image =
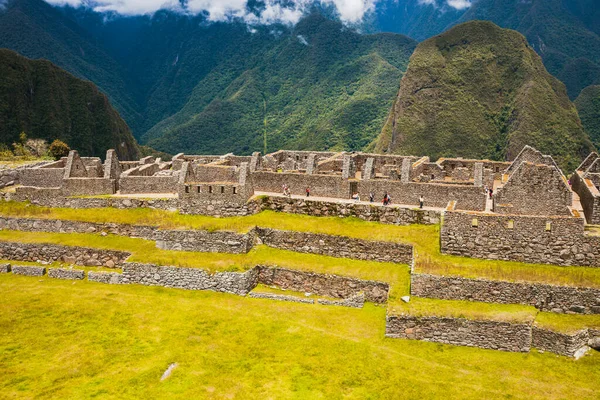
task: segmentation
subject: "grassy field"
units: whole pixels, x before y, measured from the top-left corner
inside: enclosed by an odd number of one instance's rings
[[[2,399],[76,399],[85,398],[116,399],[241,398],[313,399],[472,398],[513,398],[590,399],[599,397],[600,353],[595,353],[576,361],[546,353],[521,354],[384,338],[385,308],[368,305],[363,310],[269,301],[209,292],[194,292],[137,286],[114,286],[83,282],[72,282],[7,275],[0,276],[0,340],[0,391]],[[170,377],[161,382],[160,377],[171,362],[179,364]]]
[[[600,288],[600,268],[562,267],[543,264],[532,264],[504,261],[475,259],[441,254],[439,246],[439,225],[417,225],[399,226],[368,222],[355,218],[315,217],[267,211],[253,216],[220,218],[192,215],[181,215],[175,212],[149,209],[80,209],[39,207],[17,202],[0,202],[0,215],[13,217],[59,219],[101,223],[113,223],[157,226],[164,229],[203,229],[211,231],[224,230],[246,232],[256,226],[285,230],[320,233],[345,236],[368,240],[378,240],[408,243],[415,245],[417,256],[415,267],[416,272],[497,280],[536,282],[563,285],[594,287]]]

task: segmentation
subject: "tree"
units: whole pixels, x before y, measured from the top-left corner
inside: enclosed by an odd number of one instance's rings
[[[68,156],[69,153],[71,149],[68,145],[60,140],[56,139],[51,144],[49,150],[50,155],[56,160],[59,160],[60,158]]]

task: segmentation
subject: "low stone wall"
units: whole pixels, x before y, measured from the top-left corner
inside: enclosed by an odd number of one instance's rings
[[[109,284],[123,284],[122,279],[122,274],[114,272],[105,272],[99,271],[101,272],[90,271],[88,274],[88,281],[96,282],[100,283]]]
[[[57,279],[72,280],[83,280],[85,277],[85,273],[83,270],[79,270],[62,268],[49,268],[48,271],[48,277]]]
[[[12,260],[36,262],[37,261],[52,262],[63,262],[68,264],[72,264],[88,266],[102,266],[111,268],[121,264],[131,255],[124,252],[109,250],[104,250],[70,246],[53,245],[49,244],[27,243],[0,242],[0,258],[5,259]]]
[[[10,273],[11,271],[11,264],[7,263],[3,263],[1,264],[0,265],[0,273]]]
[[[534,283],[525,283],[479,279],[471,279],[459,277],[448,277],[436,275],[411,273],[411,296],[450,300],[466,300],[492,303],[515,304],[525,304],[534,306],[543,311],[549,311],[559,313],[572,312],[584,314],[600,314],[600,289],[562,286]]]
[[[358,294],[350,297],[346,299],[340,300],[336,300],[318,299],[316,303],[323,305],[328,305],[341,306],[355,308],[363,308],[365,301],[365,296],[363,292]]]
[[[283,301],[300,303],[309,304],[314,304],[314,299],[306,298],[302,298],[294,296],[275,294],[276,293],[271,293],[251,292],[248,296],[252,298],[268,299],[270,300]]]
[[[536,263],[543,263],[567,266],[571,265],[600,267],[600,237],[588,236],[584,234],[584,218],[566,217],[520,216],[512,215],[501,216],[485,214],[446,211],[440,235],[442,252],[459,256]]]
[[[191,290],[209,290],[230,293],[240,295],[245,295],[251,291],[257,284],[258,274],[258,269],[253,269],[242,273],[234,272],[218,272],[214,274],[210,274],[201,269],[165,266],[159,266],[151,264],[131,263],[125,263],[123,266],[122,283],[139,284],[150,286],[159,286]]]
[[[16,193],[8,195],[5,200],[24,201],[29,201],[33,204],[49,207],[60,207],[78,209],[101,208],[110,207],[120,209],[142,208],[159,209],[170,211],[176,211],[179,206],[179,202],[178,198],[152,199],[122,198],[88,198],[66,197],[62,195],[61,189],[41,189],[29,187],[18,187]]]
[[[572,334],[561,333],[541,328],[534,326],[532,332],[532,347],[536,348],[539,350],[546,351],[570,357],[576,357],[578,352],[585,352],[590,338],[588,328]]]
[[[41,276],[45,275],[46,271],[46,267],[28,266],[20,266],[14,265],[16,266],[12,266],[12,273],[17,275],[34,276]]]
[[[388,315],[386,319],[386,336],[393,338],[411,339],[457,345],[515,352],[529,352],[532,341],[532,330],[529,324],[515,324],[506,322],[477,320],[470,320],[462,318],[436,317],[421,317],[397,315]]]
[[[355,259],[391,262],[405,264],[411,264],[413,257],[413,246],[401,243],[369,241],[340,236],[289,231],[284,231],[262,228],[256,228],[257,235],[264,244],[270,247],[299,252]]]
[[[313,200],[306,198],[299,199],[275,196],[259,197],[254,200],[255,204],[255,212],[266,210],[314,216],[356,217],[366,221],[369,221],[400,225],[419,224],[437,224],[440,222],[441,212],[433,210],[423,210],[415,208],[404,208],[392,206],[383,206],[379,203],[365,204],[328,202]]]
[[[363,291],[366,301],[378,303],[383,303],[387,302],[389,289],[389,284],[381,282],[363,280],[347,277],[286,269],[266,266],[259,266],[258,282],[269,286],[274,285],[286,290],[290,290],[300,292],[307,292],[323,296],[346,299]]]

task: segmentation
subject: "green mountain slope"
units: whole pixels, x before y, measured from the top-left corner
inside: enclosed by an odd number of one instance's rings
[[[583,129],[575,108],[568,98],[564,85],[546,71],[539,56],[531,49],[522,35],[515,31],[502,29],[489,22],[476,21],[462,24],[441,35],[420,43],[411,57],[409,67],[400,84],[400,90],[387,122],[376,145],[376,150],[397,153],[418,155],[423,153],[435,159],[442,156],[487,157],[493,159],[513,159],[526,143],[534,146],[545,153],[555,155],[562,168],[573,169],[593,147]]]
[[[593,0],[478,0],[458,21],[459,23],[471,20],[489,20],[504,28],[515,29],[523,34],[538,54],[540,54],[548,71],[567,85],[569,96],[575,99],[582,89],[590,85],[600,83],[600,15],[597,2]]]
[[[10,0],[0,12],[0,48],[8,48],[32,59],[46,59],[79,78],[91,80],[110,98],[111,102],[135,130],[142,119],[135,97],[135,82],[126,82],[123,68],[87,34],[85,30],[62,15],[61,11],[40,0]]]
[[[590,136],[593,142],[597,148],[600,148],[600,86],[590,86],[583,90],[576,100],[575,103],[582,123],[586,131]]]
[[[415,42],[403,36],[391,34],[362,35],[346,29],[338,22],[331,21],[317,14],[313,14],[302,20],[291,32],[282,32],[277,41],[268,33],[255,33],[253,40],[265,40],[262,45],[255,44],[252,49],[257,49],[238,62],[223,63],[206,75],[195,87],[188,101],[178,113],[156,125],[142,139],[154,148],[169,152],[185,149],[189,152],[210,153],[228,151],[244,154],[262,150],[265,130],[267,135],[268,152],[278,148],[361,150],[375,138],[384,122],[409,56],[414,48]]]
[[[55,139],[60,139],[87,156],[103,156],[108,148],[115,148],[120,158],[125,160],[136,158],[139,154],[138,146],[127,125],[110,104],[107,98],[92,83],[80,80],[49,62],[42,60],[30,60],[6,49],[0,49],[0,126],[0,142],[9,145],[18,140],[20,132],[25,131],[30,138],[42,138],[50,142]]]

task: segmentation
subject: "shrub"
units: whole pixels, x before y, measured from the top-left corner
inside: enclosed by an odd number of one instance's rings
[[[52,142],[52,143],[49,148],[49,154],[56,160],[58,160],[63,157],[66,157],[69,153],[71,149],[70,148],[67,144],[57,139]]]

